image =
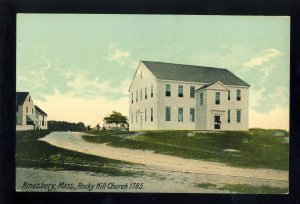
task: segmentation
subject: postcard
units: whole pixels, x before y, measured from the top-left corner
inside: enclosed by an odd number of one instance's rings
[[[276,194],[287,194],[289,190],[289,117],[290,37],[290,16],[216,16],[194,15],[135,15],[113,14],[23,14],[17,14],[16,101],[16,192],[66,192],[207,193]]]

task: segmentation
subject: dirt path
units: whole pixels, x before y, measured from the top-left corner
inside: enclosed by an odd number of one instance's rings
[[[161,169],[161,170],[174,171],[186,173],[205,174],[236,177],[253,178],[280,181],[288,181],[288,172],[284,171],[268,169],[254,169],[233,167],[220,163],[181,158],[172,156],[154,153],[150,151],[136,150],[125,148],[121,148],[111,147],[104,144],[100,144],[88,143],[81,138],[82,133],[66,132],[54,132],[43,138],[41,140],[49,143],[52,145],[63,148],[98,156],[119,160],[135,163],[142,164]]]

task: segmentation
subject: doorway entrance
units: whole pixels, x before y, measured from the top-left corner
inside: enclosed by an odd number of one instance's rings
[[[220,129],[221,128],[221,124],[220,115],[215,115],[214,118],[214,129]]]

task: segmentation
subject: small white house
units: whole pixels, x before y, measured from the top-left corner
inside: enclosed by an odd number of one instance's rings
[[[35,115],[38,120],[38,123],[37,128],[40,129],[45,129],[49,128],[47,126],[47,115],[42,109],[35,105],[35,113],[36,113]]]
[[[47,114],[41,109],[37,106],[35,106],[32,98],[29,92],[16,92],[16,130],[22,130],[43,129],[47,129]]]
[[[129,108],[129,129],[133,131],[150,130],[248,130],[249,91],[250,85],[245,82],[226,69],[214,68],[198,66],[167,63],[146,61],[141,61],[138,66],[133,79],[129,88],[130,95]]]

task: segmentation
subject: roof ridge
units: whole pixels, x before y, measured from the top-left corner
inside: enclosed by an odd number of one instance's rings
[[[229,71],[227,68],[213,67],[205,66],[190,64],[185,64],[175,63],[167,62],[153,61],[141,60],[141,62],[145,62],[148,63],[146,62],[155,63],[169,64],[173,65],[188,66],[203,68],[216,69],[226,70]]]

